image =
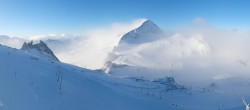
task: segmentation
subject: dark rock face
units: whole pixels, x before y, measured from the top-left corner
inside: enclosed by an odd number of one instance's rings
[[[25,42],[20,50],[26,51],[30,52],[28,51],[35,51],[40,52],[43,56],[44,54],[46,55],[52,59],[58,61],[60,60],[55,56],[53,52],[46,44],[47,43],[45,43],[42,41],[41,41],[37,44],[33,44],[33,41],[32,41],[28,43]]]

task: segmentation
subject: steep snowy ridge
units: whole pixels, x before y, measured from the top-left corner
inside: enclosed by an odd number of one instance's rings
[[[33,41],[32,41],[28,43],[24,42],[24,43],[21,49],[22,50],[31,54],[36,55],[42,57],[42,56],[47,57],[53,60],[58,61],[60,60],[54,55],[54,54],[52,50],[42,41],[41,41],[37,44],[33,44]]]

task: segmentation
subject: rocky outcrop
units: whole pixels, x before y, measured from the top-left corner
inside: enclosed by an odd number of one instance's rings
[[[28,43],[24,42],[24,44],[23,44],[21,49],[19,49],[35,55],[41,56],[45,56],[53,60],[59,61],[59,59],[55,56],[53,52],[47,45],[47,44],[42,41],[38,42],[40,43],[34,44],[33,45],[33,41],[32,41]]]

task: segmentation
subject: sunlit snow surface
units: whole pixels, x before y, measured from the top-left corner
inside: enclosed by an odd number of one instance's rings
[[[241,99],[242,95],[247,101],[249,99],[250,86],[247,78],[232,78],[220,80],[200,87],[190,86],[176,82],[172,84],[164,83],[164,79],[151,81],[143,78],[125,77],[118,78],[104,74],[101,72],[84,69],[54,61],[49,60],[46,58],[32,56],[19,50],[3,46],[0,46],[0,109],[7,110],[77,110],[81,109],[98,110],[153,110],[151,109],[163,110],[169,109],[176,110],[201,110],[199,109],[212,110],[222,109],[229,110],[235,110],[244,109]]]

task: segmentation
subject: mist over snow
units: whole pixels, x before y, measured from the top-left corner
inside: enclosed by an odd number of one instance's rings
[[[163,30],[167,34],[160,39],[155,41],[143,43],[136,46],[131,50],[127,51],[119,51],[122,53],[131,54],[125,59],[132,65],[134,65],[151,68],[167,70],[172,70],[175,72],[171,75],[175,76],[178,81],[187,81],[191,82],[195,80],[205,80],[229,78],[237,75],[246,76],[250,71],[248,65],[250,53],[249,40],[250,32],[245,30],[235,29],[225,29],[216,27],[201,18],[198,18],[194,20],[192,25],[184,26],[174,30]],[[24,41],[35,40],[44,40],[62,62],[69,63],[83,67],[93,69],[99,69],[103,67],[110,52],[112,52],[113,48],[118,45],[122,36],[128,32],[140,26],[147,19],[138,19],[128,23],[114,23],[109,26],[93,30],[89,30],[85,35],[77,36],[60,34],[35,36],[35,37],[22,38],[3,36],[0,37],[0,44],[7,45],[19,49]],[[170,75],[167,71],[164,75]],[[189,79],[185,79],[188,75]]]
[[[79,39],[71,45],[70,46],[69,53],[62,53],[58,54],[59,58],[65,58],[64,60],[65,62],[69,62],[77,65],[93,69],[98,69],[102,68],[105,63],[108,53],[112,51],[114,47],[118,43],[122,36],[124,34],[133,29],[137,27],[145,21],[145,19],[138,19],[129,24],[119,23],[114,23],[110,26],[109,27],[92,30],[86,33],[86,36]]]
[[[23,43],[23,42],[32,40],[36,42],[40,41],[41,40],[45,41],[48,45],[54,52],[59,59],[63,62],[64,62],[87,68],[94,69],[98,69],[102,68],[105,63],[108,53],[112,51],[114,47],[119,41],[123,34],[125,34],[129,31],[134,29],[141,25],[146,19],[136,19],[131,22],[127,23],[123,23],[117,22],[113,23],[109,26],[106,27],[89,30],[83,35],[78,36],[74,35],[58,34],[40,35],[27,37],[25,38],[11,37],[3,35],[4,36],[0,36],[0,42],[1,44],[20,49]]]
[[[116,73],[120,76],[124,77],[128,75],[129,76],[134,72],[128,71],[132,69],[125,67],[122,65],[128,65],[134,68],[135,66],[139,68],[134,70],[135,74],[131,75],[139,77],[142,75],[148,79],[153,79],[171,75],[174,76],[177,81],[186,84],[195,84],[204,85],[210,83],[219,79],[242,78],[246,81],[249,76],[248,73],[250,72],[248,67],[249,55],[250,53],[248,45],[248,41],[250,40],[248,36],[250,35],[249,31],[233,29],[224,29],[216,27],[208,23],[200,17],[194,20],[192,25],[182,27],[173,31],[164,30],[165,32],[161,38],[148,42],[140,43],[142,41],[135,41],[139,43],[135,44],[134,41],[131,45],[130,43],[120,44],[115,50],[113,54],[114,58],[112,58],[111,62],[116,65],[121,65],[121,67],[116,70],[117,66],[114,67],[114,71],[111,70],[111,72]],[[141,39],[136,36],[134,39],[129,39],[129,41],[135,40]],[[153,70],[149,73],[147,69]],[[146,38],[143,35],[142,38]],[[196,83],[201,82],[203,83]]]
[[[14,48],[21,48],[21,47],[24,41],[25,43],[26,40],[21,38],[15,37],[10,37],[6,35],[0,35],[0,44],[6,45]]]

